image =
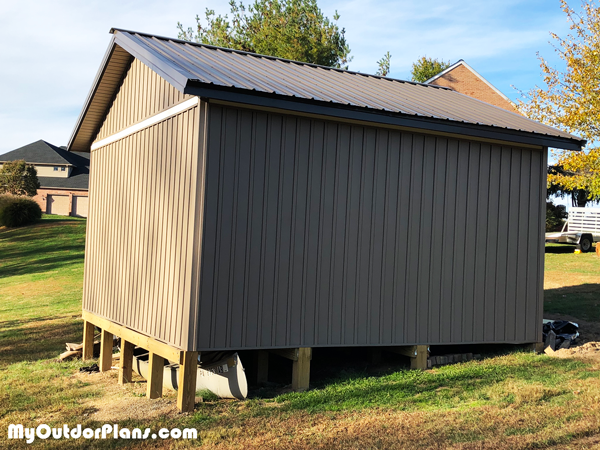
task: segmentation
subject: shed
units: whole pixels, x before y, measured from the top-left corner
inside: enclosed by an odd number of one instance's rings
[[[111,42],[69,143],[70,151],[91,151],[90,207],[87,232],[83,308],[87,357],[94,325],[103,329],[103,343],[112,343],[112,333],[148,350],[155,356],[184,364],[179,377],[194,377],[197,352],[220,350],[274,350],[295,359],[295,387],[306,387],[309,348],[373,346],[404,349],[414,357],[429,345],[491,343],[536,343],[541,341],[547,147],[581,150],[584,140],[446,88],[307,64],[113,28]],[[182,379],[178,402],[183,410],[193,408],[193,393]],[[127,355],[119,379],[127,381]],[[110,366],[108,351],[103,351],[102,367]]]

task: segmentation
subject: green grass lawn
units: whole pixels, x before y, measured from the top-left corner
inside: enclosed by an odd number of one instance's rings
[[[107,422],[130,427],[193,427],[199,430],[198,442],[177,442],[176,448],[198,447],[254,449],[362,448],[590,448],[600,430],[600,363],[537,356],[524,351],[490,353],[482,360],[452,365],[421,372],[405,370],[401,358],[373,371],[357,365],[329,378],[316,378],[310,391],[303,393],[286,392],[279,386],[255,391],[252,399],[241,401],[212,399],[198,404],[194,414],[178,414],[175,409],[173,392],[165,391],[165,399],[149,401],[142,396],[146,386],[141,378],[126,387],[117,386],[115,370],[106,374],[80,375],[81,361],[61,363],[54,361],[67,342],[81,342],[81,322],[80,318],[85,232],[85,220],[46,216],[38,226],[0,231],[0,447],[7,446],[6,436],[8,423],[22,423],[27,426],[74,424],[95,427]],[[565,274],[584,284],[549,288],[546,304],[553,310],[600,320],[592,299],[595,285],[600,283],[597,267],[599,260],[594,254],[547,253],[546,262],[550,274]],[[171,448],[173,441],[126,442],[110,440],[93,442],[94,448]],[[47,441],[48,448],[80,448],[82,441]],[[9,442],[19,449],[28,444]],[[568,288],[573,292],[565,294],[557,291]]]
[[[594,252],[574,254],[574,246],[553,244],[555,245],[547,245],[545,261],[545,273],[546,277],[545,290],[545,313],[565,314],[589,321],[600,322],[600,259]]]

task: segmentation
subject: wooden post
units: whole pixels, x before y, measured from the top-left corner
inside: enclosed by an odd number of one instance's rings
[[[390,347],[385,348],[385,350],[407,356],[410,358],[410,368],[414,370],[414,369],[427,370],[428,349],[428,345],[414,345],[412,346]]]
[[[103,372],[109,371],[111,369],[112,361],[113,337],[112,333],[107,332],[105,329],[102,329],[101,338],[100,363],[100,371]]]
[[[298,348],[298,359],[293,361],[292,384],[292,389],[295,391],[303,391],[309,389],[310,375],[310,362],[312,354],[311,348]]]
[[[257,353],[257,371],[256,375],[258,384],[266,383],[268,380],[268,374],[269,354],[267,351],[259,350]]]
[[[427,369],[428,347],[427,345],[417,345],[415,351],[416,349],[416,356],[411,358],[411,369],[425,370]]]
[[[195,402],[196,384],[198,365],[198,357],[199,353],[194,351],[182,351],[180,354],[180,362],[178,382],[177,403],[178,409],[182,412],[189,412],[194,410]]]
[[[84,321],[83,340],[83,353],[82,357],[83,361],[93,359],[94,339],[94,335],[95,327],[92,323],[88,321]]]
[[[164,367],[164,359],[155,353],[149,353],[149,361],[147,385],[147,390],[146,394],[148,399],[153,399],[162,397]]]
[[[120,360],[119,375],[118,380],[119,384],[123,384],[128,383],[132,381],[132,376],[133,354],[134,345],[131,343],[122,339],[121,342],[121,353]]]
[[[531,351],[537,354],[541,354],[544,353],[544,342],[535,342],[537,343],[526,344],[525,347],[526,349]]]

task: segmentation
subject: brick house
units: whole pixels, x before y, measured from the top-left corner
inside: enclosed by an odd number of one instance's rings
[[[19,160],[24,160],[36,168],[40,186],[38,193],[34,198],[40,206],[43,212],[47,214],[68,215],[83,217],[87,217],[88,211],[89,157],[89,153],[70,152],[63,148],[55,146],[43,140],[39,140],[10,152],[0,155],[0,169],[5,162]]]
[[[463,60],[460,60],[445,70],[426,81],[426,84],[448,87],[456,91],[512,112],[518,112],[512,101],[477,72]]]

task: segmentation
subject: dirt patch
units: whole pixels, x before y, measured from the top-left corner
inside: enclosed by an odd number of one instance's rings
[[[146,383],[144,379],[134,374],[134,378],[132,383],[122,386],[118,384],[116,369],[109,372],[88,374],[82,373],[76,373],[73,377],[87,383],[102,386],[103,394],[100,398],[91,398],[82,404],[87,412],[87,419],[110,423],[128,420],[149,420],[157,418],[173,417],[179,415],[176,404],[176,393],[164,388],[163,397],[155,400],[149,400],[145,397]]]
[[[560,349],[554,352],[549,352],[550,356],[561,358],[573,358],[582,359],[588,361],[600,362],[600,342],[588,342],[583,345],[574,347],[567,349]]]

